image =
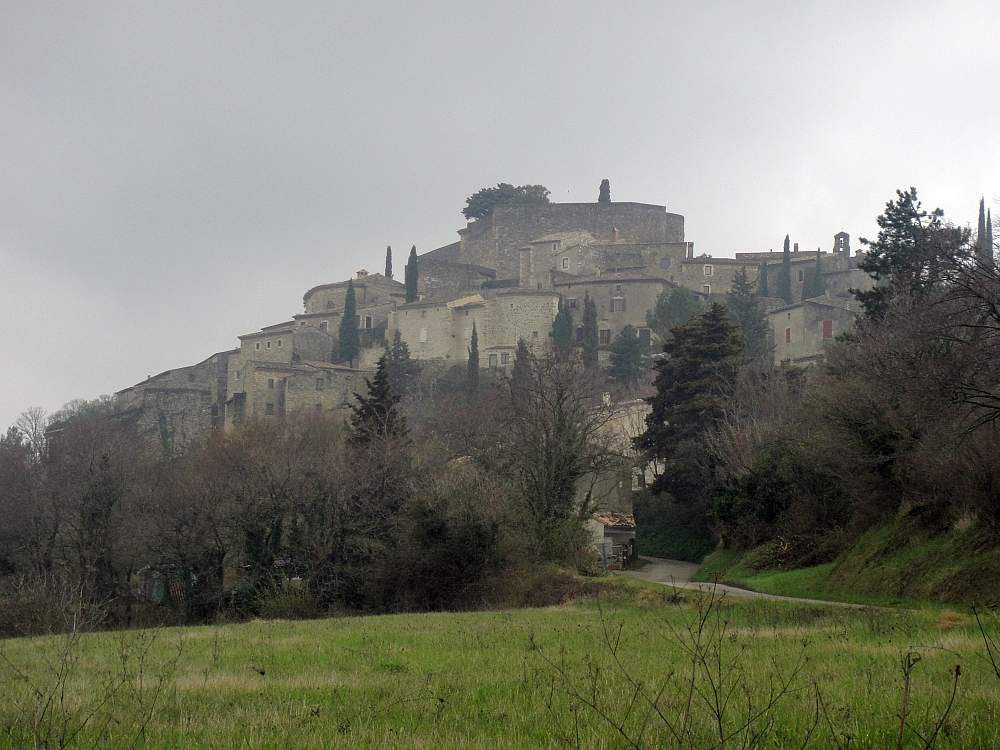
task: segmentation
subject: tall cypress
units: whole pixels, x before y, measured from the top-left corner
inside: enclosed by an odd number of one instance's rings
[[[405,302],[408,303],[416,302],[418,295],[418,265],[416,249],[414,244],[411,248],[408,260],[404,272],[405,294]]]
[[[976,254],[981,263],[991,263],[993,258],[992,233],[991,218],[985,207],[985,199],[981,198],[979,209],[979,213],[976,244]]]
[[[768,266],[766,262],[760,265],[759,270],[758,292],[761,297],[769,297],[769,289]]]
[[[531,353],[526,342],[523,338],[519,338],[517,345],[514,362],[511,374],[511,388],[515,393],[519,392],[523,393],[527,388],[530,382],[531,374]]]
[[[786,234],[783,245],[783,250],[782,261],[778,276],[776,292],[777,296],[783,299],[787,304],[791,304],[793,300],[791,280],[791,264],[790,237]]]
[[[372,380],[365,379],[367,387],[367,395],[355,394],[356,404],[351,405],[352,414],[350,420],[352,432],[350,439],[352,443],[365,445],[377,439],[396,438],[404,438],[408,435],[405,417],[399,412],[397,407],[400,397],[392,391],[386,357],[384,356],[379,359],[375,376]]]
[[[360,345],[357,320],[356,295],[352,281],[348,281],[345,303],[339,327],[339,357],[341,361],[353,362],[357,357],[360,351]]]
[[[552,325],[551,335],[554,352],[558,358],[563,358],[572,351],[574,329],[572,316],[564,303],[564,299],[560,297],[558,304],[558,311]]]
[[[826,290],[825,281],[822,272],[821,254],[817,249],[816,264],[808,276],[804,285],[802,295],[803,300],[822,296]]]
[[[611,205],[610,186],[609,179],[605,178],[600,182],[598,202],[601,205]]]
[[[582,357],[584,366],[590,369],[597,367],[599,359],[598,354],[599,341],[598,336],[596,302],[585,293],[583,323]]]
[[[385,277],[389,279],[393,279],[392,259],[392,255],[391,246],[387,245],[386,251],[385,266]]]
[[[468,352],[467,373],[467,384],[470,390],[474,391],[478,388],[479,382],[480,361],[479,354],[477,326],[474,320]]]

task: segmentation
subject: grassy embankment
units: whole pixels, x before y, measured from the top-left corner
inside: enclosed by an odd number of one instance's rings
[[[139,691],[135,657],[149,637],[139,633],[86,635],[81,639],[66,682],[65,701],[57,700],[47,721],[57,727],[67,717],[71,727],[100,700],[106,685],[114,683],[123,650],[132,649],[132,679],[98,710],[79,736],[81,746],[124,747],[360,747],[509,748],[561,746],[560,732],[584,748],[623,747],[622,737],[593,711],[566,696],[567,687],[589,697],[596,686],[599,703],[615,721],[625,716],[631,694],[606,645],[605,624],[613,639],[621,626],[620,663],[649,686],[672,672],[676,675],[663,697],[664,713],[676,720],[682,715],[691,664],[676,636],[698,621],[695,601],[670,602],[666,588],[620,579],[606,584],[600,605],[588,598],[553,607],[507,611],[352,617],[307,621],[259,621],[243,624],[158,630],[143,669],[144,688]],[[906,745],[921,746],[915,731],[929,737],[949,701],[954,666],[961,663],[962,675],[954,705],[938,734],[936,747],[1000,747],[1000,683],[985,658],[980,634],[970,616],[957,613],[861,610],[743,600],[723,600],[704,640],[721,648],[723,669],[731,683],[745,673],[745,685],[759,708],[776,676],[792,677],[790,689],[760,721],[771,723],[765,747],[800,746],[813,727],[809,747],[862,747],[895,746],[901,697],[901,663],[908,651],[923,657],[912,671]],[[0,747],[30,746],[47,724],[31,727],[31,714],[41,703],[11,671],[12,664],[45,690],[57,680],[45,665],[56,660],[61,638],[28,638],[0,642]],[[695,694],[691,725],[696,746],[710,746],[717,726],[706,703]],[[715,662],[711,659],[695,670],[704,696],[712,696],[704,671]],[[728,710],[740,711],[747,700],[739,686]],[[149,709],[160,676],[166,676],[154,708]],[[589,678],[588,660],[600,670],[595,684]],[[727,726],[737,727],[740,719],[730,713]],[[635,729],[637,714],[624,723]]]
[[[799,569],[778,570],[762,568],[755,563],[760,553],[717,549],[705,558],[696,576],[698,580],[726,583],[772,594],[883,605],[920,605],[969,604],[992,605],[1000,603],[1000,547],[976,529],[930,533],[901,521],[869,531],[832,562]]]

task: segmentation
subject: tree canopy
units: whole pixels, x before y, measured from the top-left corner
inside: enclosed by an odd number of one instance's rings
[[[620,384],[627,388],[633,388],[638,384],[648,363],[648,349],[638,337],[636,329],[630,325],[625,325],[615,338],[611,345],[609,374]]]
[[[551,334],[553,348],[557,357],[567,357],[572,350],[574,332],[573,317],[561,297],[558,303],[558,311],[552,325]]]
[[[647,324],[662,343],[671,338],[671,329],[684,324],[704,310],[704,305],[701,298],[694,291],[681,287],[677,287],[660,293],[652,310],[647,311],[646,318]]]
[[[610,184],[609,179],[605,178],[600,182],[598,203],[602,205],[611,205]]]
[[[517,186],[507,183],[498,183],[496,187],[489,187],[483,188],[466,199],[466,207],[461,211],[467,220],[480,219],[490,214],[495,207],[501,205],[539,205],[549,203],[549,191],[544,185],[525,185]]]
[[[380,439],[397,438],[405,438],[407,434],[406,420],[397,407],[400,396],[394,393],[391,386],[387,358],[383,355],[379,360],[374,378],[370,380],[366,379],[367,395],[355,394],[356,404],[351,405],[351,442],[357,444],[368,444]]]
[[[583,364],[589,369],[597,368],[598,363],[598,349],[599,345],[596,302],[585,293],[583,316],[582,354]]]
[[[726,298],[726,306],[740,333],[743,346],[744,361],[758,365],[766,364],[769,352],[769,337],[770,327],[763,308],[747,275],[745,268],[740,268],[734,276],[733,284]]]

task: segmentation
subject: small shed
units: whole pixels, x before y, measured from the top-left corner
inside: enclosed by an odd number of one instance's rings
[[[602,511],[594,514],[588,525],[593,535],[594,542],[604,566],[609,569],[622,569],[636,556],[635,543],[635,519],[633,514],[609,511]]]

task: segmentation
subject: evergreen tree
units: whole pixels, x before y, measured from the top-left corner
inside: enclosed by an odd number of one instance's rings
[[[887,202],[884,213],[876,219],[880,230],[876,240],[860,239],[867,249],[857,266],[874,278],[875,286],[871,291],[851,290],[863,306],[866,317],[876,320],[884,317],[893,298],[901,293],[918,297],[941,281],[941,273],[948,259],[954,257],[968,240],[968,230],[946,226],[943,221],[943,211],[938,208],[930,212],[923,210],[915,188],[910,187],[908,191],[897,190],[896,200]]]
[[[515,354],[515,358],[511,373],[511,389],[515,392],[521,392],[528,387],[531,378],[532,356],[527,344],[523,338],[519,338]]]
[[[599,360],[598,355],[599,340],[598,335],[596,302],[590,298],[589,294],[585,294],[583,317],[582,323],[583,327],[582,356],[584,366],[590,369],[596,368]]]
[[[411,358],[408,345],[402,340],[400,330],[395,331],[392,344],[386,346],[385,359],[391,387],[394,393],[403,398],[407,395],[419,370],[418,363]]]
[[[687,322],[704,311],[704,305],[700,296],[693,291],[682,287],[677,287],[660,293],[652,310],[646,312],[646,323],[661,342],[671,338],[671,329]]]
[[[979,209],[979,217],[976,242],[976,256],[980,263],[988,267],[992,265],[994,253],[992,231],[992,224],[990,212],[985,209],[985,199],[981,198]]]
[[[353,444],[369,444],[377,440],[392,438],[406,438],[408,434],[405,418],[397,408],[400,397],[392,391],[386,357],[384,356],[379,359],[374,380],[365,379],[368,395],[355,394],[356,404],[351,405],[352,414],[350,420],[352,431],[350,439]]]
[[[601,205],[611,205],[610,186],[609,178],[604,178],[600,184],[598,202]]]
[[[392,260],[392,255],[391,246],[387,245],[386,251],[385,266],[385,277],[389,279],[393,279]]]
[[[405,298],[405,303],[409,303],[417,301],[418,293],[418,262],[416,249],[414,244],[411,248],[408,260],[404,270]]]
[[[768,266],[766,262],[759,266],[758,279],[759,277],[758,290],[760,297],[769,297],[769,285]]]
[[[558,303],[558,311],[552,325],[551,336],[554,352],[558,358],[563,358],[572,352],[574,331],[573,319],[561,296]]]
[[[783,245],[782,261],[779,270],[775,292],[777,296],[784,300],[786,304],[792,304],[793,300],[791,277],[791,264],[790,239],[787,233]]]
[[[637,330],[630,325],[626,325],[615,338],[611,345],[609,374],[619,383],[628,388],[636,387],[647,365],[647,349],[637,335]]]
[[[825,281],[822,272],[821,256],[818,249],[817,251],[816,262],[813,269],[808,275],[803,288],[802,299],[810,299],[822,296],[826,290]]]
[[[467,386],[472,391],[477,390],[479,383],[480,364],[478,341],[478,335],[475,321],[474,321],[471,335],[470,344],[468,351],[467,374]]]
[[[652,411],[646,416],[646,431],[635,439],[635,445],[660,470],[652,488],[656,492],[667,492],[681,503],[692,504],[704,499],[704,490],[708,476],[705,465],[706,454],[701,441],[704,431],[722,416],[724,403],[723,394],[736,375],[741,347],[738,335],[724,307],[716,302],[702,315],[683,326],[675,327],[673,337],[664,347],[665,355],[654,364],[656,393],[648,399]]]
[[[360,344],[358,330],[356,302],[356,295],[352,281],[349,281],[346,293],[345,303],[339,327],[339,359],[343,361],[352,362],[358,357],[360,350]]]
[[[742,341],[744,360],[757,366],[766,365],[768,361],[770,328],[762,304],[754,292],[753,286],[748,277],[745,268],[741,268],[735,273],[733,284],[727,296],[726,306],[732,319],[736,324]]]

